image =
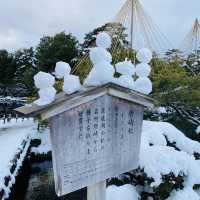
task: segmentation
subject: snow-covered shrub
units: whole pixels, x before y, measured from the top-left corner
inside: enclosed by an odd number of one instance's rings
[[[138,169],[128,173],[122,175],[117,178],[109,180],[109,184],[118,184],[116,185],[130,184],[134,185],[141,197],[141,199],[146,200],[151,197],[154,199],[158,199],[165,200],[163,199],[175,200],[179,198],[185,200],[193,194],[195,200],[197,199],[197,192],[193,189],[199,189],[200,181],[200,176],[199,172],[200,168],[199,160],[195,159],[195,154],[200,152],[200,145],[199,143],[188,138],[180,131],[170,124],[165,122],[156,122],[144,121],[143,126],[142,139],[139,163]]]

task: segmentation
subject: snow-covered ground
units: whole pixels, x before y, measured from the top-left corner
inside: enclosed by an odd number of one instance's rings
[[[0,123],[0,192],[3,188],[4,192],[4,197],[3,199],[8,197],[10,192],[10,189],[15,182],[15,178],[17,175],[18,171],[20,168],[26,155],[28,149],[30,145],[31,135],[35,129],[35,124],[32,119],[28,120],[21,120],[19,119],[17,123],[16,120],[11,120],[11,122],[4,124],[1,120]],[[7,187],[5,185],[5,177],[9,177],[10,176],[11,181],[9,181],[9,183]],[[17,167],[15,167],[13,172],[11,172],[11,168],[15,163]],[[20,158],[16,160],[16,154],[20,154]]]

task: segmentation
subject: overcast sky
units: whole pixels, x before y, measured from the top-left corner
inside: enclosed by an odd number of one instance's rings
[[[71,33],[78,37],[79,41],[83,39],[84,34],[103,24],[112,20],[119,10],[125,1],[126,0],[0,0],[0,49],[4,48],[12,51],[18,48],[34,46],[38,44],[40,38],[44,35],[52,35],[59,32],[64,31]],[[162,31],[175,45],[179,44],[191,27],[191,25],[196,17],[200,18],[200,0],[140,0],[145,9]]]

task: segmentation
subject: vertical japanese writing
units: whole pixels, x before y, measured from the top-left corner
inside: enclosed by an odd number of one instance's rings
[[[130,110],[128,116],[128,125],[129,129],[128,127],[128,133],[130,134],[134,134],[134,111],[132,110]]]
[[[98,152],[98,135],[99,121],[99,110],[100,109],[96,108],[94,110],[93,126],[93,142],[94,146],[93,148],[93,152],[96,153]]]
[[[118,112],[119,110],[118,106],[115,106],[114,109],[114,126],[117,131],[118,125],[118,118],[119,112]]]
[[[120,146],[123,146],[124,142],[124,123],[125,117],[124,119],[125,114],[124,116],[124,112],[122,109],[122,112],[120,114],[120,137],[119,135],[120,139],[119,137],[120,141]]]
[[[84,136],[83,135],[83,112],[79,112],[78,115],[78,123],[79,135],[78,136],[79,140],[82,140]]]
[[[106,132],[106,122],[105,109],[103,106],[101,109],[101,135],[100,146],[101,150],[104,150],[105,148]]]
[[[87,149],[87,153],[88,155],[91,154],[91,109],[87,109],[86,112],[86,137]]]

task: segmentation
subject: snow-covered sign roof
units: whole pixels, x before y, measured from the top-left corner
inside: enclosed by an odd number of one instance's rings
[[[48,105],[43,106],[39,106],[35,104],[26,105],[22,107],[16,109],[16,111],[22,113],[26,115],[36,116],[37,115],[41,115],[42,119],[47,119],[66,111],[95,99],[104,95],[108,95],[113,96],[141,105],[145,107],[153,107],[153,99],[145,95],[123,87],[115,84],[113,83],[109,83],[98,87],[89,87],[73,94],[71,95],[66,95],[65,93],[61,93],[57,95],[55,101]]]

